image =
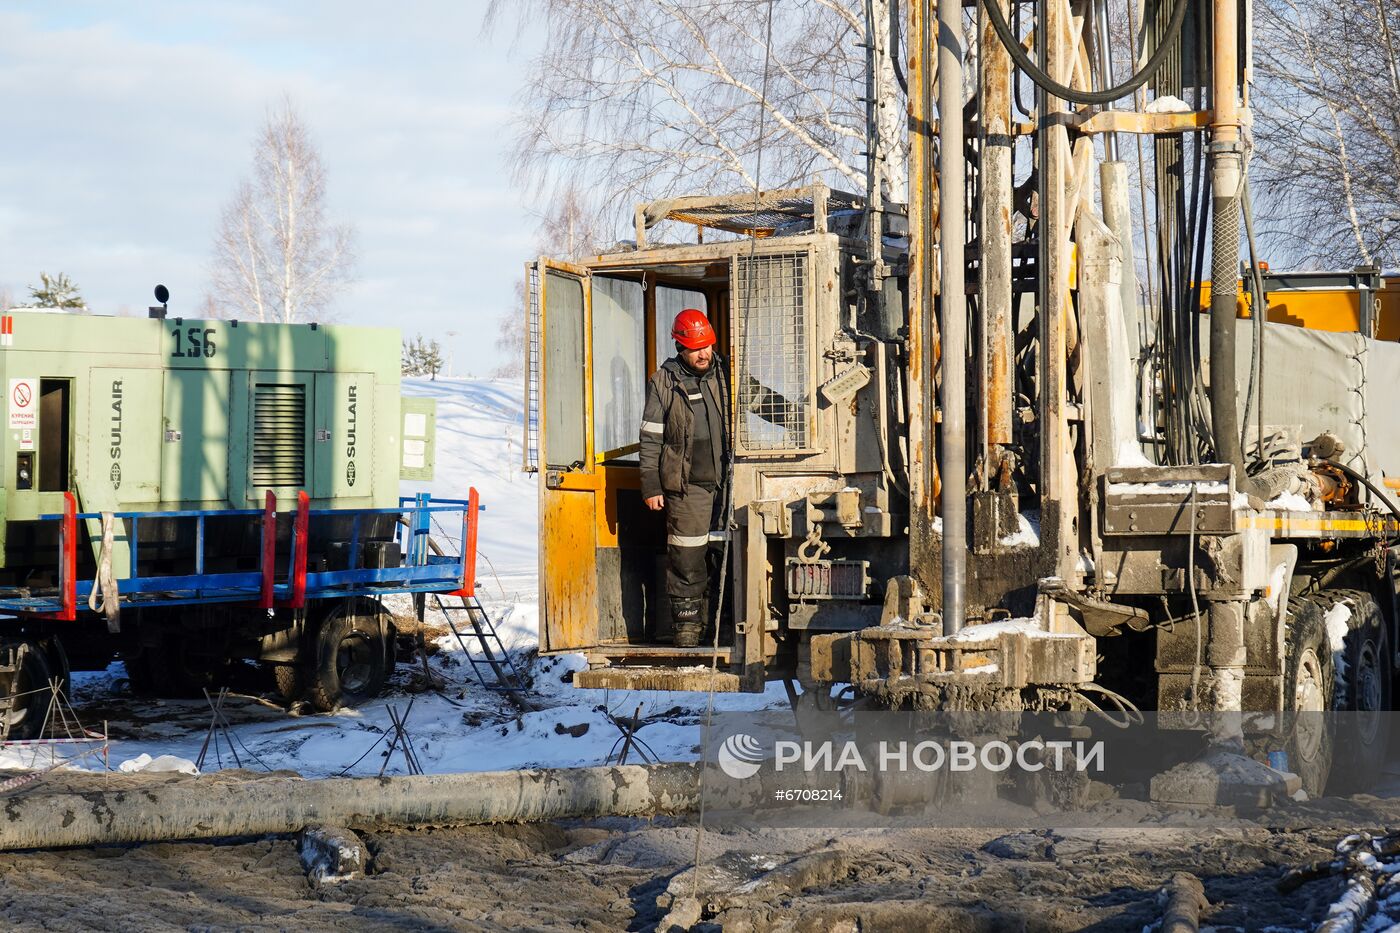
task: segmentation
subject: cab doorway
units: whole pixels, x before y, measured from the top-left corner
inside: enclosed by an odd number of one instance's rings
[[[727,307],[728,265],[719,281],[705,282],[704,267],[697,267],[695,281],[648,271],[627,279],[632,287],[616,285],[624,278],[594,273],[593,365],[596,423],[604,482],[600,490],[605,514],[612,520],[598,549],[599,643],[606,646],[646,646],[664,649],[672,640],[671,610],[666,594],[666,539],[664,514],[647,509],[641,497],[638,440],[647,380],[675,351],[670,329],[675,316],[687,308],[699,310],[710,318],[720,340],[720,354],[728,358],[723,308]],[[616,338],[630,332],[622,317],[636,321],[639,310],[645,344]],[[638,378],[631,375],[638,370],[623,359],[628,354],[642,363]],[[624,294],[634,304],[629,314],[616,299]]]
[[[527,452],[539,460],[531,466],[544,474],[541,486],[541,577],[544,651],[589,650],[602,654],[639,648],[684,653],[698,649],[671,649],[670,607],[666,595],[666,538],[664,514],[646,508],[640,492],[639,438],[647,381],[656,368],[675,353],[669,329],[676,314],[689,307],[703,311],[715,327],[722,356],[728,357],[728,262],[603,271],[547,261],[532,265],[531,366],[527,423],[537,425],[538,437],[527,437]]]

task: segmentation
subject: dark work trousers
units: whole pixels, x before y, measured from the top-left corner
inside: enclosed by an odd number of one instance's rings
[[[668,558],[667,595],[673,599],[701,598],[706,595],[708,579],[707,555],[710,545],[710,533],[719,520],[716,512],[722,505],[722,500],[715,489],[687,484],[684,495],[666,494],[667,554]]]

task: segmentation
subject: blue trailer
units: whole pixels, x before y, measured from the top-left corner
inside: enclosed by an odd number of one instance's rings
[[[69,667],[101,668],[120,656],[137,693],[195,696],[226,679],[236,661],[250,660],[269,667],[280,694],[328,709],[378,693],[394,661],[395,628],[381,601],[389,593],[471,593],[475,496],[449,500],[400,497],[400,481],[433,478],[434,403],[400,395],[400,333],[386,328],[129,318],[19,310],[0,315],[0,409],[0,738],[28,738],[41,727],[49,682],[66,682]],[[431,544],[428,529],[454,529]]]

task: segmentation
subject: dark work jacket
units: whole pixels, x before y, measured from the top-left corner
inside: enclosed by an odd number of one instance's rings
[[[665,362],[649,379],[640,434],[640,476],[642,497],[649,498],[667,493],[682,494],[690,479],[694,418],[684,381],[687,371],[678,359],[674,357]],[[723,416],[727,409],[727,383],[719,358],[715,356],[710,372],[698,380],[702,390],[715,410],[721,413],[720,423],[711,425],[712,442],[720,449],[722,463],[726,461],[729,447],[729,427]]]

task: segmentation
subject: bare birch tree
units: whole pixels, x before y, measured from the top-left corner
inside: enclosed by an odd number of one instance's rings
[[[329,222],[326,211],[326,171],[305,123],[290,102],[286,100],[269,113],[254,142],[251,178],[241,182],[223,212],[215,239],[214,283],[222,304],[255,321],[287,323],[310,320],[325,313],[339,290],[348,282],[353,266],[353,228]]]
[[[551,210],[541,217],[537,233],[536,254],[561,259],[575,259],[602,252],[605,247],[599,214],[596,208],[588,204],[578,188],[572,185],[567,187],[553,200]],[[517,279],[514,291],[515,305],[498,318],[498,332],[495,346],[502,361],[491,374],[497,378],[515,378],[523,373],[526,329],[524,320],[526,296],[524,279]]]
[[[1400,5],[1391,0],[1358,0],[1339,4],[1322,0],[1264,0],[1256,6],[1256,57],[1258,73],[1254,172],[1269,200],[1267,228],[1276,244],[1301,261],[1334,268],[1354,264],[1393,266],[1400,262],[1400,44]]]
[[[547,45],[531,66],[514,161],[521,180],[546,191],[563,179],[589,178],[601,187],[600,212],[614,218],[636,201],[700,191],[712,193],[803,184],[820,174],[841,188],[865,191],[865,52],[867,29],[863,0],[811,0],[798,4],[760,0],[531,0],[510,4],[493,0],[489,16],[509,9],[547,22]],[[902,101],[895,100],[880,127],[896,136],[879,147],[888,154],[885,184],[895,200],[904,202],[907,179]],[[888,0],[876,0],[878,28],[889,30]],[[761,149],[763,178],[756,178]],[[770,9],[772,44],[767,44]]]

